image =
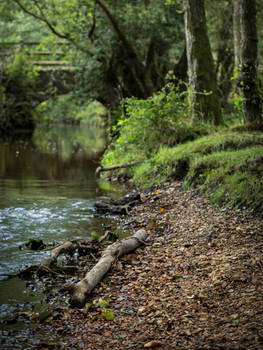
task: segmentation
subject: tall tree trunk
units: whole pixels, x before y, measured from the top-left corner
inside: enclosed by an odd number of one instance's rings
[[[231,78],[233,74],[234,62],[233,37],[231,29],[233,21],[233,10],[231,4],[231,0],[228,0],[225,5],[220,7],[221,11],[220,22],[220,26],[218,32],[217,60],[216,65],[216,74],[218,83],[218,87],[222,98],[222,105],[223,107],[227,106],[228,98],[230,92],[232,88],[232,82]]]
[[[136,82],[140,87],[145,98],[151,96],[155,90],[154,84],[149,77],[145,75],[145,68],[143,64],[140,60],[138,56],[136,51],[127,38],[121,29],[117,20],[113,15],[110,10],[106,4],[103,0],[95,0],[102,9],[107,16],[112,25],[113,28],[123,46],[130,61],[130,68]]]
[[[235,67],[237,67],[240,65],[241,61],[241,41],[240,22],[240,0],[232,0],[233,4],[233,29],[234,49],[234,59],[235,57],[234,63],[235,61]]]
[[[258,43],[256,17],[256,0],[240,0],[240,13],[241,45],[241,88],[244,96],[243,105],[244,120],[247,122],[262,121],[262,101],[260,97],[258,86],[257,77],[258,62],[257,61],[257,49]]]
[[[186,88],[184,84],[181,83],[187,81],[187,56],[186,45],[181,56],[179,60],[175,66],[174,67],[173,74],[174,72],[174,84],[179,87],[179,91],[183,92]]]
[[[204,0],[184,0],[185,22],[186,41],[189,82],[193,90],[193,98],[194,114],[199,118],[210,122],[216,125],[220,124],[222,120],[220,100],[219,92],[217,87],[216,78],[209,40],[208,38],[204,5]]]

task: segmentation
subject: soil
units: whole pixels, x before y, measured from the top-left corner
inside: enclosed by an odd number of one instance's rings
[[[34,348],[39,349],[171,349],[245,349],[263,349],[263,221],[254,217],[249,213],[236,212],[230,209],[218,209],[214,207],[194,190],[184,191],[180,182],[175,182],[159,189],[141,195],[142,203],[133,208],[125,218],[126,228],[132,233],[143,227],[149,232],[149,244],[116,262],[115,266],[91,295],[85,308],[81,309],[68,309],[59,315],[58,319],[45,321],[50,330],[59,341],[55,343],[41,342]]]

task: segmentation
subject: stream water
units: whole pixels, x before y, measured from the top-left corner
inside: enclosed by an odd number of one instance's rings
[[[112,220],[94,215],[94,202],[101,196],[109,195],[118,197],[122,189],[109,187],[104,183],[100,183],[95,176],[96,163],[94,162],[101,153],[105,143],[104,131],[95,127],[63,126],[56,126],[48,129],[39,128],[35,130],[32,138],[24,139],[15,139],[7,141],[0,141],[0,329],[4,337],[0,338],[0,348],[16,348],[13,342],[9,342],[10,330],[17,328],[23,329],[23,325],[18,322],[12,323],[12,313],[22,305],[23,309],[32,308],[32,304],[39,305],[43,297],[41,292],[26,289],[26,282],[16,278],[7,279],[7,276],[28,265],[39,263],[49,252],[34,252],[20,247],[31,238],[41,239],[45,242],[62,242],[71,238],[87,238],[94,232],[101,234],[105,225],[112,225]]]

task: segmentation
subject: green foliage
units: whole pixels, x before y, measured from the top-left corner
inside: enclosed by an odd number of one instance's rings
[[[48,31],[44,24],[38,21],[33,20],[30,16],[26,16],[22,11],[17,11],[12,0],[8,1],[4,0],[0,0],[0,31],[1,43],[16,42],[22,41],[29,42],[34,42],[39,41],[48,34]]]
[[[101,315],[108,321],[109,321],[113,320],[115,316],[113,312],[109,311],[104,311],[106,312],[102,312]]]
[[[194,141],[172,147],[162,146],[156,154],[149,160],[139,165],[134,169],[133,180],[139,185],[149,186],[163,182],[168,179],[183,179],[191,168],[194,160],[203,156],[224,151],[234,151],[254,146],[255,145],[263,145],[263,134],[253,134],[245,133],[241,135],[231,132],[229,133],[217,133],[202,137]]]
[[[263,214],[263,181],[262,177],[263,169],[263,146],[255,146],[240,150],[215,153],[197,158],[192,162],[190,171],[187,176],[186,183],[193,186],[198,185],[204,193],[208,194],[213,201],[219,205],[225,205],[236,209],[241,208],[246,208],[257,211]]]
[[[107,307],[109,304],[109,302],[101,298],[100,297],[98,301],[97,301],[95,305],[98,307],[103,308]]]
[[[157,152],[160,146],[171,146],[191,140],[199,136],[207,133],[207,126],[203,124],[193,123],[190,116],[190,107],[186,99],[188,92],[180,93],[171,86],[167,85],[164,89],[157,93],[152,97],[146,100],[142,100],[134,98],[130,98],[125,101],[126,116],[123,115],[122,119],[118,123],[117,128],[119,128],[119,136],[114,142],[113,146],[106,153],[103,160],[103,164],[107,166],[119,163],[145,158],[149,158],[153,154]]]
[[[100,237],[100,235],[96,232],[92,232],[91,235],[91,240],[93,240],[98,241]]]
[[[35,109],[36,83],[38,75],[37,71],[28,63],[28,57],[23,53],[16,54],[11,62],[5,66],[1,67],[4,71],[2,79],[2,84],[0,98],[1,109],[0,112],[0,133],[11,132],[16,129],[33,129],[35,125],[34,122]]]
[[[67,94],[58,96],[45,101],[38,105],[37,109],[38,115],[37,122],[50,124],[55,123],[63,123],[84,124],[103,125],[106,120],[107,110],[102,104],[97,101],[83,101],[83,99],[73,94]]]
[[[185,187],[199,187],[203,193],[207,194],[214,203],[234,208],[246,208],[263,214],[263,182],[262,178],[263,168],[263,137],[262,133],[245,133],[240,134],[232,132],[223,132],[209,135],[190,142],[172,147],[163,146],[159,150],[152,158],[135,167],[132,172],[133,180],[136,184],[143,187],[147,187],[160,184],[170,179],[184,179],[184,183]]]
[[[88,302],[86,304],[85,302],[85,306],[88,310],[92,305],[92,304]]]
[[[82,159],[84,153],[87,159],[95,159],[103,150],[105,146],[105,131],[100,127],[88,125],[83,125],[81,128],[77,127],[73,127],[70,125],[61,124],[49,126],[45,131],[42,125],[37,126],[33,133],[32,140],[35,146],[42,152],[50,155],[59,152],[62,159],[66,162],[72,158],[72,154],[76,158]],[[77,176],[77,172],[75,175],[71,174],[71,176]],[[67,176],[70,176],[69,172]]]
[[[30,46],[29,51],[59,51],[57,58],[71,62],[77,67],[75,88],[77,92],[88,96],[92,99],[98,99],[108,105],[117,107],[122,97],[139,95],[139,89],[130,68],[130,62],[128,53],[105,13],[99,5],[90,0],[73,0],[69,1],[63,0],[38,2],[31,0],[20,1],[28,11],[38,16],[42,13],[47,21],[42,21],[25,13],[13,0],[8,1],[0,0],[0,6],[3,16],[0,10],[0,34],[2,31],[5,43],[9,41],[40,42],[35,48]],[[105,2],[119,26],[123,35],[135,50],[141,65],[147,67],[147,61],[150,56],[155,59],[151,69],[151,78],[155,76],[156,89],[160,87],[168,70],[173,68],[174,63],[180,56],[183,46],[183,16],[177,13],[178,4],[172,2],[167,5],[162,1],[151,0],[142,2],[138,1],[127,2],[121,0],[113,1],[109,0]],[[149,56],[149,48],[154,44],[153,52]]]

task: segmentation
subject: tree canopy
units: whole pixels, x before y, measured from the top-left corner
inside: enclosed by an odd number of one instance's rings
[[[77,68],[76,77],[75,92],[83,97],[96,99],[109,108],[117,108],[125,97],[148,98],[165,86],[168,81],[178,84],[178,80],[187,81],[186,73],[187,68],[185,45],[190,33],[185,26],[184,20],[187,2],[190,9],[195,1],[167,0],[150,0],[126,2],[119,0],[74,0],[70,1],[60,0],[48,0],[44,1],[32,0],[1,0],[0,31],[2,35],[2,46],[10,42],[35,43],[29,50],[60,52],[59,60],[67,60]],[[235,85],[240,83],[241,72],[236,64],[240,63],[241,33],[239,9],[245,3],[234,0],[225,0],[218,2],[196,0],[196,7],[203,6],[204,12],[203,16],[207,22],[204,31],[209,48],[201,43],[198,52],[203,66],[196,82],[192,77],[197,73],[192,71],[189,61],[195,62],[195,56],[190,60],[189,50],[192,45],[188,46],[188,71],[191,87],[197,91],[199,114],[207,121],[214,118],[216,124],[221,123],[223,119],[219,116],[221,108],[228,108],[233,102],[237,105],[244,97],[244,90],[237,93]],[[255,17],[260,25],[263,21],[263,7],[260,1],[255,1]],[[259,65],[259,79],[261,72],[263,51],[263,43],[259,40],[257,61]],[[214,98],[204,98],[206,107],[201,107],[200,100],[206,93]],[[256,28],[262,36],[262,27],[254,21]],[[211,64],[204,63],[208,56]],[[208,108],[208,100],[213,101]],[[203,111],[213,109],[212,113]],[[197,86],[202,87],[199,92]],[[206,83],[203,77],[207,76]],[[197,38],[192,38],[195,43]]]

